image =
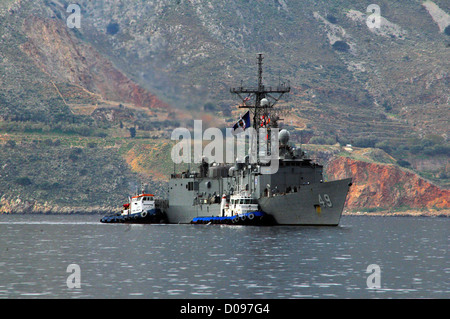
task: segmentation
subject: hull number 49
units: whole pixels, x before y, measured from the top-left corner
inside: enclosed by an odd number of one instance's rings
[[[323,194],[323,196],[320,194],[318,195],[319,199],[319,203],[321,207],[332,207],[332,202],[330,196],[327,194]]]

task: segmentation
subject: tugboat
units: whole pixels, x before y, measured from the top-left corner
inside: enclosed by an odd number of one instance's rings
[[[221,206],[221,216],[215,216],[195,217],[191,222],[191,224],[214,224],[237,225],[256,225],[260,226],[267,225],[273,225],[274,223],[271,217],[260,210],[257,199],[253,198],[247,194],[243,194],[231,195],[229,201],[224,193],[222,197]]]
[[[123,209],[119,212],[112,215],[104,216],[100,221],[103,223],[134,223],[143,224],[164,223],[167,219],[165,214],[162,208],[164,201],[157,200],[153,194],[141,193],[131,198],[129,202],[123,205]]]

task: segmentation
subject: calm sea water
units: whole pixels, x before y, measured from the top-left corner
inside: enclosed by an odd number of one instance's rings
[[[450,298],[448,249],[450,222],[449,218],[436,218],[344,216],[339,227],[254,227],[206,225],[114,225],[99,223],[100,216],[0,215],[0,298],[252,298]],[[367,267],[372,264],[380,266],[380,288],[367,288]],[[78,264],[80,272],[80,288],[68,288],[67,279],[72,273],[66,271],[69,264]]]

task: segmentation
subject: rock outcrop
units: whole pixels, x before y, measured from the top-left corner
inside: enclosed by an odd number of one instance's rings
[[[409,170],[404,169],[392,164],[384,164],[373,162],[360,161],[346,157],[337,156],[330,161],[327,168],[327,174],[330,180],[339,179],[349,177],[353,177],[353,184],[347,197],[346,208],[351,209],[383,208],[387,210],[394,210],[401,207],[412,209],[450,209],[450,190],[442,189],[426,180]]]
[[[29,40],[21,47],[41,70],[48,74],[58,82],[68,82],[92,93],[98,95],[105,100],[116,101],[133,104],[138,107],[157,108],[168,108],[167,104],[134,82],[118,69],[106,58],[91,46],[81,41],[59,20],[45,19],[40,17],[32,16],[24,21],[23,30]]]
[[[14,199],[1,196],[0,201],[0,214],[70,214],[91,214],[96,213],[109,214],[117,211],[118,207],[94,206],[62,206],[47,202],[42,203],[34,200],[25,200],[18,197]]]

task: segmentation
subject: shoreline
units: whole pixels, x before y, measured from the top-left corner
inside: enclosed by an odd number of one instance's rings
[[[439,211],[434,210],[424,211],[411,210],[401,211],[380,211],[376,212],[354,211],[343,211],[342,216],[364,216],[387,217],[450,217],[450,209],[443,209]],[[0,215],[105,215],[113,213],[115,211],[104,209],[106,210],[96,210],[90,211],[82,210],[78,211],[74,210],[54,211],[56,210],[48,211],[26,211],[0,212]]]
[[[421,211],[417,210],[395,211],[389,211],[367,212],[362,211],[364,210],[358,211],[344,211],[341,216],[368,216],[391,217],[450,217],[450,209],[443,209],[438,211],[436,210],[427,210]]]

